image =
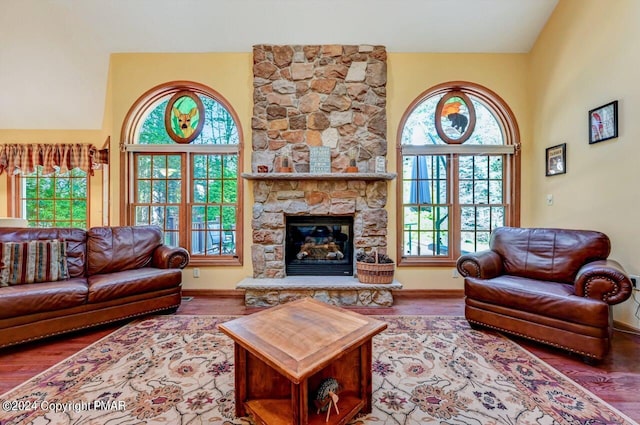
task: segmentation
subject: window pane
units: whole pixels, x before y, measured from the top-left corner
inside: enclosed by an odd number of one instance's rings
[[[238,157],[234,155],[233,156],[227,155],[222,158],[224,158],[223,177],[227,179],[233,179],[237,178],[238,172]]]
[[[181,157],[178,155],[169,155],[168,158],[168,172],[167,177],[174,179],[181,179]]]
[[[137,164],[137,170],[139,178],[151,178],[151,156],[147,155],[140,155],[136,158],[138,159]]]
[[[143,203],[151,203],[151,182],[148,180],[138,180],[138,190],[136,194],[136,202]]]
[[[503,158],[500,156],[490,156],[489,179],[503,179]]]
[[[166,181],[162,180],[157,180],[152,182],[152,203],[167,203],[167,194]]]
[[[237,180],[222,180],[223,187],[223,198],[222,202],[227,203],[237,203],[237,184],[238,184]]]
[[[208,193],[207,202],[210,203],[218,203],[218,204],[222,202],[222,180],[210,180],[208,187]]]
[[[500,179],[496,181],[489,181],[489,201],[491,204],[502,203],[503,201],[503,196],[502,191],[503,183]]]
[[[35,200],[28,200],[23,204],[27,206],[26,207],[25,209],[26,215],[24,215],[30,223],[36,221],[37,219],[37,201]]]
[[[165,208],[162,206],[154,206],[152,209],[151,223],[150,224],[159,226],[164,229],[165,220],[164,222],[165,212]]]
[[[194,191],[193,196],[194,202],[199,203],[206,203],[207,197],[207,184],[206,180],[194,180],[193,184],[194,186]]]
[[[501,206],[496,207],[491,207],[491,230],[501,227],[506,225],[505,220],[505,208]]]
[[[222,178],[222,157],[219,155],[209,155],[208,158],[207,176],[211,179],[218,179]]]
[[[86,228],[87,220],[87,206],[86,175],[81,169],[63,173],[57,172],[44,176],[40,166],[33,174],[17,176],[18,184],[21,188],[21,216],[27,219],[30,227],[75,227]]]
[[[149,207],[148,207],[139,206],[135,208],[135,225],[146,225],[150,223],[150,216]]]
[[[489,192],[488,183],[487,181],[475,181],[474,186],[474,203],[479,204],[484,204],[488,203]]]
[[[473,191],[474,187],[472,181],[467,181],[461,180],[459,183],[460,188],[459,191],[459,202],[462,204],[473,204]]]
[[[62,198],[69,199],[71,196],[70,180],[67,178],[57,178],[56,181],[56,189],[55,198]]]
[[[193,160],[193,177],[198,179],[202,178],[206,178],[207,172],[207,157],[203,155],[196,155]]]
[[[489,165],[488,157],[484,156],[474,156],[473,159],[474,166],[474,170],[473,174],[475,179],[488,179],[488,163]]]
[[[181,193],[181,182],[178,180],[170,180],[167,182],[168,188],[168,203],[180,203]]]
[[[162,155],[154,155],[152,162],[152,178],[162,178],[167,177],[166,156]]]

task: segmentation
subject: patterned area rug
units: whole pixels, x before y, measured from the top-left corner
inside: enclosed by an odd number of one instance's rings
[[[637,424],[511,341],[497,334],[471,330],[464,318],[428,316],[379,316],[390,326],[373,340],[373,413],[354,419],[352,424],[537,424]],[[233,342],[216,329],[216,325],[232,318],[228,316],[159,316],[129,324],[1,397],[0,424],[101,424],[251,424],[248,418],[234,418],[233,361]]]

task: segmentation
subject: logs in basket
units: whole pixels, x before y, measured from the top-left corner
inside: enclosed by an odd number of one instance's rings
[[[369,254],[361,253],[356,254],[356,270],[358,279],[361,283],[376,284],[387,284],[392,283],[394,275],[394,262],[387,256],[376,252]]]

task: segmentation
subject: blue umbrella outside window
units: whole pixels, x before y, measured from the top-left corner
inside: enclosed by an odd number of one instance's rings
[[[429,188],[429,176],[426,156],[422,155],[413,156],[412,174],[411,178],[410,195],[409,203],[414,204],[431,204],[431,196]]]

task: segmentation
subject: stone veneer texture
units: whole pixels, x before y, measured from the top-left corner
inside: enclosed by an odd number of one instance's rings
[[[252,124],[253,172],[257,164],[263,164],[273,168],[280,155],[286,152],[292,159],[297,171],[304,172],[309,170],[309,146],[327,146],[331,148],[332,171],[343,172],[354,155],[361,172],[373,170],[370,165],[374,156],[386,156],[387,147],[386,132],[386,49],[382,46],[356,45],[258,45],[253,47],[254,101]]]
[[[386,155],[386,50],[383,46],[355,45],[256,45],[254,49],[254,108],[252,122],[252,171],[257,172],[257,165],[266,165],[270,172],[275,170],[284,153],[291,159],[296,172],[309,172],[309,146],[330,147],[332,172],[344,172],[354,156],[361,172],[373,171],[374,157]],[[356,250],[370,250],[374,248],[382,253],[386,252],[387,240],[387,181],[359,181],[351,176],[350,180],[266,180],[254,181],[253,229],[252,261],[254,278],[285,278],[284,249],[286,215],[352,215],[354,219],[354,246]]]

